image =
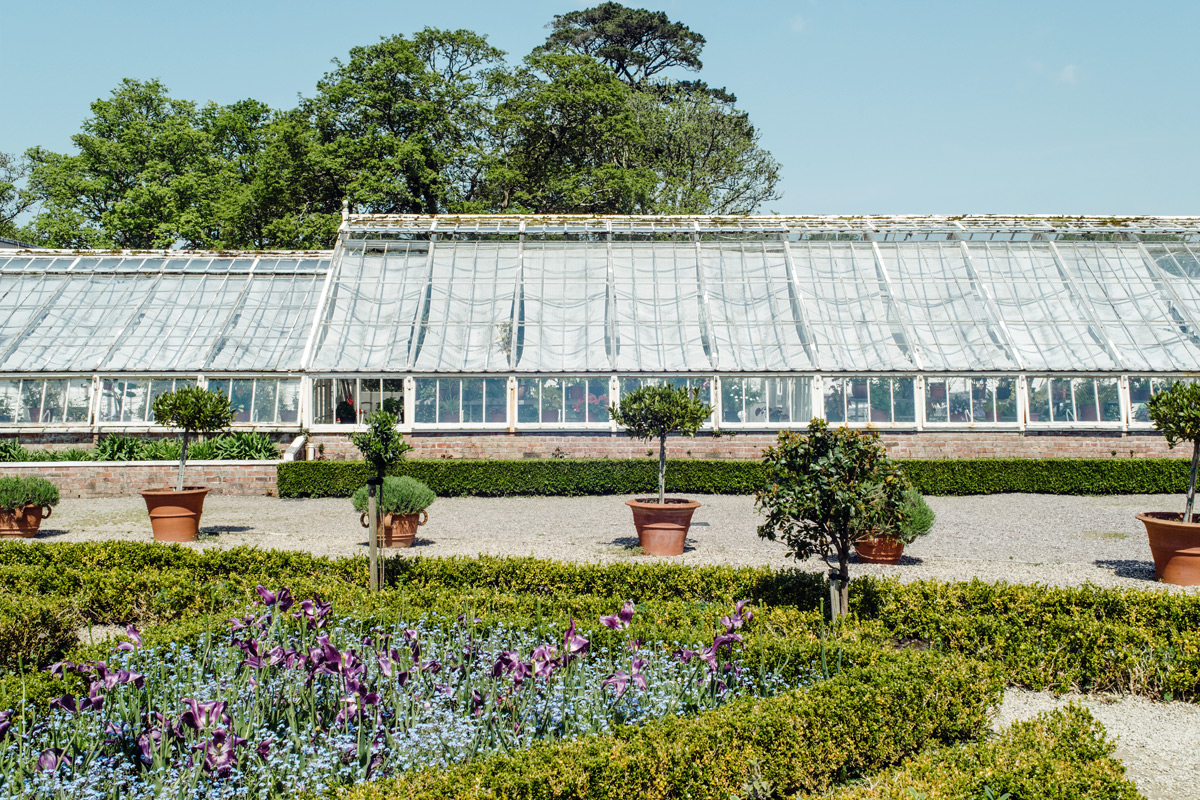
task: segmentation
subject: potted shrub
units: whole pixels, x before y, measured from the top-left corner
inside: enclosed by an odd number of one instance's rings
[[[185,386],[158,396],[154,401],[152,411],[156,423],[178,428],[182,431],[180,456],[175,490],[165,488],[142,491],[150,516],[154,539],[161,542],[190,542],[196,540],[205,497],[209,490],[201,486],[185,486],[185,471],[190,438],[200,434],[208,434],[225,429],[232,423],[235,413],[227,396],[193,386]]]
[[[1177,382],[1167,389],[1153,394],[1148,401],[1148,412],[1155,425],[1165,436],[1171,449],[1181,442],[1192,442],[1193,449],[1183,514],[1172,512],[1148,512],[1136,515],[1146,528],[1157,575],[1161,581],[1178,585],[1200,585],[1200,515],[1193,513],[1200,449],[1200,383]]]
[[[756,505],[767,518],[758,528],[759,536],[772,541],[780,538],[798,561],[814,555],[837,559],[837,569],[830,571],[831,612],[835,619],[846,615],[848,609],[849,557],[854,543],[865,536],[870,522],[891,514],[891,504],[898,508],[900,496],[909,485],[878,440],[878,433],[841,427],[831,429],[825,420],[813,419],[805,433],[781,431],[776,444],[764,452],[767,487],[756,495]]]
[[[39,529],[42,520],[51,517],[52,508],[59,502],[59,489],[52,483],[42,478],[30,476],[26,477],[0,477],[0,537],[33,538]]]
[[[712,408],[700,400],[700,390],[662,386],[642,386],[621,397],[620,406],[612,406],[609,410],[613,420],[623,427],[628,435],[643,440],[657,439],[659,443],[658,498],[638,498],[627,502],[633,511],[634,521],[643,551],[650,555],[682,555],[691,517],[700,503],[686,499],[665,497],[666,439],[672,432],[692,437],[712,415]]]
[[[894,493],[889,495],[880,484],[874,503],[875,519],[860,527],[860,536],[855,540],[854,547],[860,561],[866,563],[897,564],[903,555],[904,547],[930,531],[936,516],[919,491],[911,486],[903,489],[896,504],[889,502]]]
[[[376,501],[386,473],[395,464],[402,459],[405,453],[412,449],[404,440],[397,428],[397,416],[380,409],[366,418],[367,430],[352,434],[351,440],[360,451],[372,475],[367,481],[366,494],[366,507],[371,517],[370,511],[379,511]],[[376,590],[384,586],[382,560],[378,558],[377,549],[379,545],[379,522],[377,518],[368,522],[367,526],[372,532],[368,535],[370,583],[372,589]]]
[[[418,527],[426,524],[428,517],[427,509],[437,497],[425,483],[407,476],[397,477],[385,477],[380,488],[378,503],[379,512],[383,517],[381,545],[387,548],[408,548],[413,545]],[[369,529],[368,510],[368,486],[362,486],[353,495],[352,500],[355,510],[360,512],[362,526]]]

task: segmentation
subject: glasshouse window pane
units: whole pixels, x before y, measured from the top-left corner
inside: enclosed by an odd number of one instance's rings
[[[845,422],[845,396],[844,381],[840,379],[831,379],[826,384],[824,396],[824,411],[826,420],[831,423],[840,423]]]
[[[438,424],[458,424],[461,419],[461,386],[459,380],[451,379],[438,379]]]
[[[947,383],[949,398],[949,422],[954,423],[970,422],[971,391],[969,378],[948,378]]]
[[[66,422],[71,423],[88,423],[88,407],[90,384],[90,379],[71,380],[66,395]]]
[[[916,419],[915,411],[914,378],[892,378],[893,390],[893,413],[895,422],[902,422],[915,423]]]
[[[19,415],[19,421],[23,423],[36,423],[40,422],[42,395],[44,387],[44,380],[23,380],[21,383]]]
[[[147,394],[148,382],[128,380],[124,382],[121,416],[121,422],[145,422],[147,413]]]
[[[619,378],[619,384],[620,394],[623,396],[633,391],[643,385],[650,385],[653,379],[623,378]]]
[[[721,381],[721,422],[726,423],[737,423],[742,421],[743,412],[742,401],[742,378],[724,377]]]
[[[1030,422],[1051,422],[1049,391],[1049,379],[1042,377],[1029,379],[1029,399],[1028,418]]]
[[[535,379],[523,379],[518,379],[517,398],[517,423],[537,423],[539,419],[539,381]]]
[[[769,418],[767,413],[768,409],[766,386],[766,380],[762,378],[745,378],[743,382],[746,417],[743,421],[753,424],[766,424]]]
[[[207,382],[207,390],[224,396],[229,398],[230,379],[218,379],[210,378]]]
[[[891,378],[877,378],[869,380],[870,421],[874,423],[891,423],[892,417]]]
[[[868,380],[864,378],[851,378],[846,381],[848,388],[846,395],[846,421],[852,423],[862,423],[870,421],[869,384]]]
[[[542,381],[541,390],[541,423],[556,423],[561,420],[563,397],[562,382],[557,379],[547,379]]]
[[[1015,423],[1019,421],[1017,399],[1016,378],[997,378],[988,380],[995,385],[994,391],[997,414],[997,421],[1003,423]]]
[[[437,420],[437,404],[438,380],[422,378],[415,381],[414,422],[422,424],[434,424]]]
[[[250,379],[233,379],[230,385],[230,403],[235,412],[234,423],[240,423],[250,422],[251,408],[254,390],[254,381]]]
[[[587,382],[584,378],[566,378],[564,382],[564,421],[572,423],[586,423],[588,401]]]
[[[17,422],[18,416],[17,411],[20,397],[18,380],[0,380],[0,422],[7,423]]]
[[[1051,417],[1054,422],[1074,421],[1078,419],[1070,379],[1052,378],[1050,387],[1051,405]]]
[[[766,379],[768,391],[768,422],[772,424],[779,424],[791,422],[791,415],[790,380],[779,378]]]
[[[398,422],[403,422],[404,406],[403,398],[404,388],[404,379],[382,379],[382,390],[381,409],[394,415]]]
[[[988,379],[984,378],[971,379],[971,421],[978,423],[995,421],[994,402],[993,390]]]
[[[156,398],[174,390],[174,379],[152,379],[149,384],[148,410],[147,411],[148,418],[152,421],[156,421],[153,411],[153,405]]]
[[[507,380],[500,378],[490,378],[485,380],[485,393],[486,415],[487,422],[502,424],[507,423]]]
[[[356,410],[360,421],[364,421],[367,416],[380,409],[381,405],[381,380],[377,378],[364,378],[358,380],[358,396],[356,400]]]
[[[790,379],[792,386],[792,393],[791,418],[794,423],[801,424],[806,424],[812,419],[812,382],[810,378]]]
[[[354,425],[357,421],[357,415],[355,401],[356,381],[352,379],[334,379],[334,423],[339,424]]]
[[[609,407],[610,403],[608,394],[609,390],[609,382],[607,378],[589,378],[588,382],[587,395],[587,422],[606,423],[610,421]]]
[[[293,423],[299,420],[299,404],[300,380],[280,380],[278,387],[278,421],[284,423]]]
[[[1136,422],[1151,423],[1148,411],[1148,402],[1152,392],[1152,382],[1150,378],[1140,377],[1130,378],[1129,385],[1131,412],[1131,419]]]
[[[277,386],[276,381],[268,379],[257,379],[255,383],[252,422],[257,423],[272,423],[276,421],[276,413],[275,408],[277,396]]]
[[[928,423],[943,423],[948,422],[949,418],[948,414],[947,383],[944,379],[926,379],[926,405],[925,418]]]
[[[100,422],[115,422],[120,420],[121,412],[123,386],[121,381],[111,380],[104,380],[101,382],[100,395],[98,401],[97,417]]]
[[[1118,380],[1114,378],[1096,378],[1097,404],[1099,411],[1099,421],[1112,423],[1121,421],[1120,397]]]
[[[313,424],[332,424],[334,419],[333,379],[315,379],[313,383],[312,403],[313,407]],[[212,387],[213,381],[209,380],[209,386]]]
[[[68,380],[46,380],[41,410],[40,421],[46,423],[61,424],[64,420],[64,406]]]
[[[484,383],[482,378],[470,378],[461,380],[462,392],[462,423],[480,423],[484,421]]]

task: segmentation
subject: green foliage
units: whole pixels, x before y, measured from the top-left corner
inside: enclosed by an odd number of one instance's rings
[[[929,533],[936,519],[936,514],[928,505],[920,491],[912,486],[904,490],[899,507],[898,520],[894,528],[895,538],[907,544],[913,543],[916,539]]]
[[[1171,448],[1182,442],[1200,443],[1200,383],[1190,383],[1178,382],[1151,396],[1147,404],[1148,413],[1156,428],[1163,432]]]
[[[373,413],[366,420],[368,427],[366,431],[354,433],[351,438],[353,443],[363,455],[366,463],[375,477],[382,477],[413,448],[405,442],[397,427],[397,418],[389,412],[380,410]]]
[[[273,460],[279,458],[279,449],[271,437],[252,431],[240,431],[227,435],[215,437],[210,440],[213,453],[210,458],[217,460]]]
[[[197,386],[184,386],[173,391],[162,394],[155,398],[152,408],[153,417],[156,423],[182,429],[186,434],[209,433],[227,428],[233,421],[235,414],[227,397],[218,393],[208,391]]]
[[[1124,777],[1124,766],[1113,757],[1114,748],[1101,725],[1083,708],[1073,705],[1064,709],[1040,714],[1033,719],[1014,723],[997,738],[977,741],[949,748],[922,752],[896,769],[875,776],[864,785],[841,788],[827,795],[828,800],[911,800],[922,797],[979,799],[1010,797],[1014,800],[1136,800],[1141,797],[1133,783]]]
[[[132,436],[109,434],[98,441],[93,453],[94,459],[100,461],[135,461],[142,460],[147,457],[145,441]],[[177,452],[171,459],[178,458]]]
[[[848,582],[848,557],[855,541],[878,530],[889,530],[897,524],[897,511],[908,482],[887,455],[876,434],[844,427],[832,428],[823,420],[812,419],[805,435],[787,431],[780,433],[776,444],[764,453],[768,485],[756,495],[756,505],[767,517],[757,530],[760,536],[771,541],[781,539],[796,560],[815,555],[838,557],[841,582]]]
[[[26,506],[38,506],[53,507],[57,505],[60,499],[58,487],[49,481],[39,477],[1,476],[0,481],[0,511],[12,512]]]
[[[713,408],[700,400],[700,388],[690,389],[670,386],[644,385],[623,396],[619,406],[610,406],[611,418],[632,437],[645,440],[659,439],[658,503],[664,503],[666,464],[666,436],[676,433],[691,437],[711,418]]]
[[[70,601],[66,597],[0,596],[0,670],[13,670],[21,666],[31,670],[42,669],[59,660],[77,643],[76,628],[78,617]]]
[[[425,484],[408,476],[394,477],[384,477],[378,501],[380,513],[402,515],[416,514],[425,509],[436,499],[436,494]],[[368,487],[362,485],[353,495],[352,502],[356,511],[362,513],[368,511]]]

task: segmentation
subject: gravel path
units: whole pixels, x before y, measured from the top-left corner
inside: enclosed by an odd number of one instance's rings
[[[1117,745],[1115,756],[1125,765],[1128,777],[1135,782],[1140,793],[1149,800],[1193,800],[1200,795],[1200,764],[1195,757],[1200,748],[1200,705],[1177,702],[1160,703],[1137,697],[1118,697],[1067,695],[1058,698],[1049,693],[1008,689],[993,728],[999,730],[1015,721],[1032,717],[1038,713],[1062,707],[1073,701],[1085,705],[1103,725]]]
[[[1182,496],[1069,497],[1040,495],[993,495],[928,499],[939,518],[931,534],[908,547],[900,566],[853,565],[852,574],[892,575],[906,581],[925,578],[1078,585],[1089,581],[1097,585],[1158,589],[1144,530],[1134,516],[1138,511],[1182,508]],[[431,506],[429,522],[411,550],[393,552],[435,556],[487,554],[533,556],[565,560],[608,563],[627,559],[650,560],[640,554],[629,511],[618,496],[577,498],[443,498]],[[245,545],[306,550],[327,556],[365,553],[366,537],[347,499],[288,499],[215,495],[208,498],[203,519],[201,548]],[[759,517],[749,496],[706,496],[695,515],[684,556],[670,560],[690,564],[793,566],[782,545],[760,539],[756,533]],[[149,522],[141,498],[64,499],[39,536],[39,541],[82,541],[100,539],[150,540]]]

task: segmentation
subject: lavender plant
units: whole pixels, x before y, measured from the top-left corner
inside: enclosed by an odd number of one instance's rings
[[[754,616],[744,601],[738,603],[711,644],[695,649],[645,646],[632,638],[612,647],[594,648],[572,620],[562,638],[501,626],[485,629],[475,617],[435,618],[383,630],[337,615],[317,597],[297,602],[286,588],[273,592],[259,586],[261,601],[246,615],[228,621],[229,631],[204,635],[195,642],[147,649],[134,627],[106,661],[54,664],[52,673],[82,677],[87,692],[58,698],[44,718],[0,712],[0,798],[268,798],[323,793],[335,787],[422,767],[443,766],[489,753],[524,748],[537,741],[607,733],[616,726],[712,708],[736,695],[770,693],[795,686],[775,676],[753,676],[740,664],[741,631]],[[632,601],[599,622],[616,631],[626,631],[636,612]]]

